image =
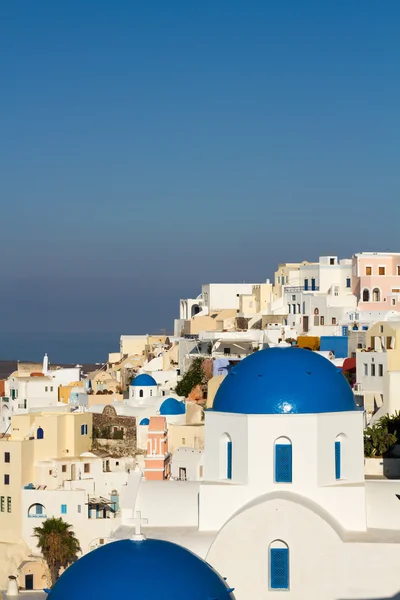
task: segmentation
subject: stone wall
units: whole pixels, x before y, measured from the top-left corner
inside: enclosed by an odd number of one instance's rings
[[[99,450],[108,451],[111,456],[119,457],[126,456],[135,456],[137,447],[136,436],[136,418],[131,416],[118,416],[113,406],[107,405],[104,409],[102,414],[93,414],[93,450]]]

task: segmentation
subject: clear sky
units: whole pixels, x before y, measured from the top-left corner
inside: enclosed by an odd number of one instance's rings
[[[346,256],[361,250],[400,250],[399,217],[400,2],[396,0],[275,1],[161,0],[142,2],[126,0],[12,0],[0,2],[0,101],[1,299],[0,332],[100,332],[141,333],[171,329],[181,298],[198,294],[202,283],[220,281],[260,281],[271,276],[278,261],[314,259],[328,253]]]

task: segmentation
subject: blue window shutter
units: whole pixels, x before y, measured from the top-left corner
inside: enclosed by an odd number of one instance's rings
[[[232,477],[232,442],[228,440],[227,445],[227,479],[231,479]]]
[[[84,435],[84,425],[81,425],[81,435]]]
[[[275,444],[275,482],[292,483],[292,444]]]
[[[67,505],[63,504],[62,506],[61,504],[61,513],[63,514],[67,514]]]
[[[289,589],[289,552],[288,548],[271,548],[270,553],[270,589]]]
[[[336,440],[335,445],[335,475],[336,479],[341,479],[341,442]]]
[[[304,290],[306,291],[308,290],[308,286],[309,284],[308,279],[305,279],[304,282]]]

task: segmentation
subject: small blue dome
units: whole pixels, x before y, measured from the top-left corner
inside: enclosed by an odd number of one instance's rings
[[[140,374],[134,378],[131,384],[131,386],[136,387],[144,387],[157,386],[155,379],[151,376],[147,374]]]
[[[168,398],[160,405],[160,415],[178,415],[185,414],[186,410],[185,403],[177,400],[173,398]]]
[[[73,599],[96,600],[102,598],[124,600],[136,599],[157,600],[211,600],[235,600],[225,582],[211,566],[193,553],[178,545],[169,542],[151,539],[141,541],[121,540],[108,544],[88,553],[72,565],[61,575],[48,596],[49,600],[69,600]]]
[[[147,418],[143,418],[140,422],[139,425],[146,426],[148,426],[150,422],[151,421]]]
[[[214,399],[213,411],[248,414],[291,414],[336,412],[357,410],[353,393],[346,379],[328,359],[309,350],[289,347],[283,348],[274,347],[255,352],[233,368],[223,381]]]

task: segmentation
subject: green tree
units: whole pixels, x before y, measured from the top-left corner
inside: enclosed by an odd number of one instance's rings
[[[394,446],[397,440],[397,436],[396,433],[391,433],[386,425],[382,425],[379,420],[378,423],[366,428],[364,432],[364,454],[366,458],[382,457]]]
[[[193,388],[199,385],[203,385],[205,382],[205,374],[202,366],[203,362],[202,358],[198,357],[193,360],[187,372],[183,375],[182,379],[178,383],[176,387],[176,393],[180,396],[188,397]]]
[[[34,534],[38,539],[38,545],[46,562],[50,572],[52,587],[55,584],[59,576],[61,568],[66,568],[71,564],[77,560],[77,554],[81,551],[78,540],[71,528],[72,526],[68,524],[61,518],[49,518],[44,521],[42,527],[35,527]]]

